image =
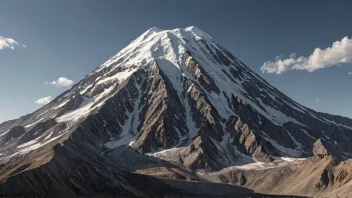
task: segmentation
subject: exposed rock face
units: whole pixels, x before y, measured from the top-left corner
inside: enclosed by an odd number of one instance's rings
[[[250,129],[248,125],[244,123],[243,122],[240,118],[236,117],[232,117],[227,124],[227,130],[231,132],[235,131],[234,138],[234,142],[238,143],[237,147],[240,151],[257,159],[267,162],[273,160],[264,148],[260,143],[263,139],[259,137],[261,136],[256,136],[254,132]]]
[[[322,139],[318,139],[314,144],[313,150],[313,154],[316,155],[320,155],[318,154],[324,155],[328,154],[328,152],[326,148],[324,146],[321,140]]]
[[[137,171],[149,175],[151,170],[164,172],[158,176],[192,180],[201,179],[193,175],[199,170],[218,171],[229,166],[242,165],[258,161],[271,163],[278,157],[304,157],[331,153],[339,159],[352,157],[352,146],[349,142],[352,137],[352,119],[320,113],[299,105],[270,85],[212,39],[209,35],[194,27],[184,29],[164,30],[153,28],[144,33],[123,50],[95,70],[74,86],[37,111],[17,119],[0,124],[0,140],[7,143],[0,145],[0,180],[6,182],[0,185],[0,192],[24,194],[31,192],[51,195],[62,191],[62,196],[84,195],[88,194],[97,195],[103,191],[124,196],[154,196],[149,191],[137,186],[151,182],[150,190],[155,189],[159,194],[164,187],[171,192],[180,191],[149,177],[132,174],[128,171]],[[236,172],[230,177],[222,176],[221,181],[246,186],[250,180],[244,173]],[[321,186],[326,185],[336,178],[328,172],[322,174]],[[276,180],[266,189],[279,184]],[[135,183],[142,178],[146,183]],[[14,184],[19,188],[9,188]],[[343,172],[339,178],[344,177]]]
[[[19,137],[25,133],[26,133],[25,129],[21,126],[16,126],[12,128],[11,128],[7,134],[6,133],[2,139],[2,142],[7,142],[11,140]]]

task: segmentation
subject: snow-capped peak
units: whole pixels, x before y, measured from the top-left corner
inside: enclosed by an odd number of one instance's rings
[[[158,32],[162,31],[164,30],[157,27],[153,27],[149,29],[145,32],[151,32],[149,31]]]
[[[165,48],[167,46],[172,47],[172,45],[175,47],[180,47],[186,49],[186,45],[190,46],[190,41],[196,39],[196,40],[207,39],[211,40],[211,37],[195,26],[191,26],[186,28],[178,28],[170,30],[163,30],[159,28],[154,27],[149,29],[136,39],[130,43],[127,47],[122,50],[116,55],[102,65],[98,69],[97,71],[115,64],[114,63],[122,60],[120,66],[129,64],[129,63],[133,62],[133,64],[144,61],[147,61],[155,58],[156,53],[154,53],[161,45]]]
[[[81,89],[85,91],[87,87],[93,86],[92,90],[103,84],[108,86],[112,83],[126,79],[139,69],[140,66],[145,67],[152,59],[163,64],[157,64],[163,72],[171,79],[181,79],[181,76],[185,76],[190,79],[198,81],[188,74],[187,69],[182,66],[182,57],[188,51],[203,68],[205,73],[214,80],[216,86],[221,89],[221,93],[210,93],[209,99],[220,113],[221,117],[227,118],[235,113],[228,107],[228,96],[234,95],[249,104],[257,111],[278,125],[291,121],[296,123],[300,123],[281,112],[278,107],[274,107],[263,103],[261,99],[250,97],[252,94],[250,90],[242,85],[245,81],[260,88],[263,80],[242,63],[230,55],[225,49],[220,46],[207,34],[195,26],[167,30],[163,30],[155,27],[151,28],[145,32],[117,54],[107,61],[91,74],[98,73],[97,78],[94,85],[86,85]],[[180,93],[182,89],[181,82],[173,80],[171,80],[175,89]],[[270,97],[279,97],[275,91],[275,90],[264,93]],[[240,77],[233,78],[230,74],[236,71]],[[116,68],[120,71],[116,73]],[[99,73],[104,70],[103,74]],[[286,102],[291,104],[291,101]],[[300,108],[299,106],[293,108]]]
[[[195,26],[190,26],[186,28],[185,27],[185,31],[191,32],[198,36],[198,37],[203,38],[208,38],[212,39],[213,38],[206,33],[200,29]]]

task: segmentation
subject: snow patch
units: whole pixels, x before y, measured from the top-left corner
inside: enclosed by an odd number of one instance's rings
[[[29,127],[33,126],[38,123],[42,121],[43,120],[45,119],[43,118],[40,119],[30,124],[25,126],[24,128],[31,128]]]
[[[266,133],[262,131],[263,138],[272,144],[272,146],[273,146],[277,149],[283,153],[293,157],[299,157],[302,153],[303,152],[294,149],[288,148],[285,147],[281,145],[277,142],[269,137]]]
[[[132,103],[134,103],[134,107],[132,112],[128,112],[126,109],[128,118],[125,122],[125,123],[122,127],[122,131],[119,139],[105,143],[105,147],[112,149],[119,147],[123,145],[129,145],[131,146],[134,142],[139,132],[138,131],[138,127],[140,119],[139,117],[140,111],[142,107],[139,108],[139,104],[141,103],[141,99],[142,95],[141,85],[138,84],[135,78],[134,78],[136,89],[137,87],[138,93],[138,98]]]

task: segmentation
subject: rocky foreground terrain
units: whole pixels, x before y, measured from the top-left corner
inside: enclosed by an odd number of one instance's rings
[[[268,197],[270,193],[276,197],[304,196],[323,197],[351,197],[352,155],[352,120],[348,118],[317,112],[295,102],[269,84],[204,32],[195,27],[167,30],[151,28],[114,56],[72,87],[35,112],[0,124],[0,193],[7,196],[34,195],[69,197],[84,196],[158,197]]]

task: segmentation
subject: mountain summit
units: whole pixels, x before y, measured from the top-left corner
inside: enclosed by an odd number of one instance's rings
[[[333,155],[338,159],[347,159],[352,157],[352,147],[349,142],[352,137],[352,119],[316,112],[295,102],[269,84],[204,32],[195,26],[170,30],[163,30],[154,27],[148,30],[70,89],[60,95],[51,102],[35,112],[0,125],[0,180],[7,181],[0,185],[0,191],[5,193],[34,194],[50,194],[59,192],[66,196],[93,194],[98,195],[102,192],[118,193],[128,196],[140,196],[149,195],[144,188],[139,188],[135,180],[144,180],[139,185],[144,185],[151,180],[156,184],[148,190],[167,188],[172,192],[178,192],[175,186],[146,176],[132,174],[131,171],[160,166],[184,171],[188,174],[198,171],[219,171],[227,167],[244,165],[252,163],[271,163],[278,159],[311,157],[317,155]],[[192,175],[192,179],[202,180],[198,176]],[[10,188],[15,185],[19,188]]]

